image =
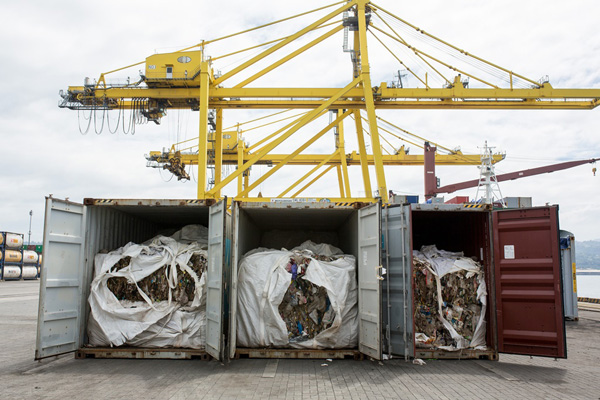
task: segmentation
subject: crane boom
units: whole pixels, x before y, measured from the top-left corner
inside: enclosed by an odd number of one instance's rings
[[[598,158],[591,159],[572,161],[523,170],[497,175],[495,179],[499,182],[517,179],[546,173],[550,173],[561,170],[572,168],[583,164],[594,163],[600,159]],[[436,194],[443,193],[451,193],[459,190],[478,186],[480,181],[479,179],[478,179],[468,181],[447,185],[434,189],[432,193]]]

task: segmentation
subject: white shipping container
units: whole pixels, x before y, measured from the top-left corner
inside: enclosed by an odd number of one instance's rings
[[[360,209],[351,204],[337,205],[333,203],[321,202],[307,203],[290,201],[286,202],[256,203],[252,202],[234,202],[232,209],[233,218],[232,259],[229,328],[229,357],[233,358],[242,354],[254,354],[258,357],[265,356],[298,358],[303,357],[327,358],[324,354],[336,354],[336,350],[312,353],[305,350],[287,349],[238,349],[236,345],[237,277],[239,263],[244,254],[259,247],[279,249],[284,248],[290,249],[308,240],[318,243],[326,243],[338,247],[346,254],[353,254],[357,260],[359,325],[358,330],[358,352],[374,359],[381,359],[381,320],[380,239],[380,204],[362,204]]]
[[[78,357],[115,357],[190,358],[199,352],[187,352],[183,349],[138,349],[132,357],[132,352],[120,352],[118,348],[102,349],[94,353],[85,353],[82,349],[87,343],[88,299],[94,268],[94,256],[102,250],[114,250],[130,242],[141,243],[167,230],[177,230],[188,224],[201,224],[209,228],[208,243],[206,353],[217,359],[222,359],[224,350],[223,319],[223,305],[224,281],[227,235],[230,218],[226,211],[226,200],[215,203],[198,200],[143,199],[85,199],[84,204],[50,198],[46,198],[46,208],[43,251],[44,267],[41,275],[37,337],[35,360],[70,352],[78,352]]]

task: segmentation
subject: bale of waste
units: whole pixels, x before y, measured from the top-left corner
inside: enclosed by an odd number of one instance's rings
[[[186,271],[178,268],[176,278],[177,286],[172,292],[169,286],[167,273],[168,265],[164,265],[150,275],[137,282],[131,282],[125,277],[113,277],[108,279],[107,284],[108,288],[119,300],[140,301],[145,301],[140,292],[145,293],[153,302],[168,301],[170,291],[174,300],[180,304],[185,305],[189,302],[194,300],[196,290],[194,278]],[[193,252],[188,265],[200,280],[207,267],[207,255],[205,251]],[[113,268],[115,272],[127,267],[131,261],[131,257],[128,256],[118,261]]]
[[[177,240],[172,237],[158,236],[143,244],[130,243],[116,250],[95,256],[95,276],[92,282],[89,296],[90,314],[88,325],[89,346],[110,346],[171,347],[199,349],[204,347],[206,319],[205,315],[206,299],[205,293],[207,260],[205,240],[196,242],[182,238],[180,230]],[[203,230],[191,229],[196,233]]]
[[[308,241],[290,251],[285,249],[277,250],[261,249],[247,253],[240,262],[238,277],[237,328],[237,347],[258,348],[262,347],[291,348],[339,349],[356,347],[358,335],[356,265],[354,256],[342,254],[341,250],[329,245],[319,244]]]
[[[464,257],[463,253],[456,253],[439,250],[433,245],[422,247],[421,251],[413,251],[413,277],[415,284],[415,336],[417,347],[447,350],[456,350],[466,348],[485,349],[485,315],[487,300],[487,294],[483,268],[480,263],[470,258]]]
[[[287,272],[291,274],[291,282],[278,309],[285,324],[290,342],[298,342],[313,339],[322,332],[331,327],[335,316],[327,291],[324,287],[316,285],[304,278],[310,266],[311,258],[296,254],[290,258],[285,268]],[[314,256],[321,261],[332,262],[336,257]]]

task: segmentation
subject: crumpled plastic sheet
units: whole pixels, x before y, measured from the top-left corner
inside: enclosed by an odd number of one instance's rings
[[[283,249],[279,250],[259,249],[247,253],[239,263],[236,319],[237,347],[257,348],[261,347],[331,349],[353,348],[357,346],[358,338],[358,291],[356,277],[356,262],[354,256],[346,255],[333,246],[307,241],[292,250]]]
[[[286,325],[290,342],[298,342],[311,339],[331,326],[335,317],[335,313],[331,305],[327,291],[324,287],[316,285],[303,278],[310,267],[311,259],[300,254],[296,254],[291,257],[285,268],[291,275],[291,282],[278,308],[280,314]],[[329,262],[334,261],[337,257],[318,255],[313,255],[317,260]]]
[[[466,348],[485,348],[485,315],[487,296],[483,268],[479,263],[469,258],[463,257],[463,253],[454,253],[438,250],[433,246],[423,246],[421,251],[413,251],[413,266],[415,286],[415,339],[418,347],[451,350]]]
[[[206,276],[204,272],[206,268],[207,253],[202,244],[185,240],[181,242],[169,237],[157,236],[151,242],[143,244],[130,243],[106,254],[97,254],[95,258],[95,276],[91,284],[89,301],[90,313],[87,329],[90,346],[120,346],[124,345],[144,347],[203,349],[205,342],[206,312]]]

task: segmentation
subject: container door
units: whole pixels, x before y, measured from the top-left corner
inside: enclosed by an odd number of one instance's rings
[[[359,313],[359,352],[379,361],[382,353],[381,344],[381,287],[380,283],[382,279],[381,274],[380,243],[381,239],[380,220],[380,204],[378,203],[363,208],[358,211],[358,223],[359,227],[358,240],[359,249],[358,262],[358,287],[359,293],[358,297]]]
[[[233,222],[233,238],[231,253],[232,251],[230,270],[230,284],[229,288],[230,292],[229,297],[229,338],[228,342],[229,354],[229,358],[232,359],[235,357],[236,351],[237,328],[236,324],[237,310],[237,290],[238,268],[238,238],[240,237],[239,230],[239,208],[235,202],[232,204]]]
[[[412,273],[412,254],[410,222],[410,205],[386,207],[382,211],[381,224],[384,235],[383,265],[387,271],[382,282],[382,320],[386,322],[384,326],[385,338],[385,354],[397,356],[414,357],[414,343]]]
[[[47,197],[46,202],[43,255],[44,265],[41,276],[35,360],[75,351],[79,348],[80,329],[82,312],[81,307],[81,301],[84,271],[84,260],[86,209],[83,205]]]
[[[226,200],[223,200],[210,207],[209,216],[208,261],[207,281],[206,314],[206,352],[218,360],[222,360],[224,348],[223,339],[223,325],[224,267],[226,220]]]
[[[499,352],[508,353],[566,358],[566,338],[563,312],[558,223],[558,209],[556,206],[525,209],[497,211],[493,213],[495,274],[498,348]]]

